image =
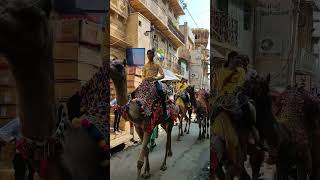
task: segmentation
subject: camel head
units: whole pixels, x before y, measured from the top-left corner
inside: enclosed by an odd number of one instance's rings
[[[119,81],[121,82],[126,81],[126,60],[125,60],[122,62],[118,60],[114,60],[110,62],[110,77],[113,81],[114,82],[119,82]]]
[[[130,120],[133,122],[138,124],[141,123],[144,117],[143,110],[142,112],[140,106],[136,103],[132,101],[130,101],[128,105],[129,108],[128,113],[130,116]]]
[[[272,99],[269,85],[270,83],[270,75],[266,76],[268,77],[256,77],[246,81],[243,87],[243,93],[255,102],[257,111],[263,110],[264,111],[272,111]]]
[[[191,95],[189,96],[195,95],[195,90],[194,86],[188,86],[186,89],[186,91]]]
[[[48,51],[49,42],[48,38],[52,36],[49,35],[49,29],[47,25],[50,14],[51,8],[51,0],[2,0],[0,3],[0,35],[1,33],[0,42],[0,54],[8,59],[12,63],[16,63],[14,60],[21,59],[28,63],[25,57],[29,57],[36,53],[40,54],[49,52]]]

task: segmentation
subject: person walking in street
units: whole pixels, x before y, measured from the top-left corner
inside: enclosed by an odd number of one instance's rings
[[[143,80],[153,79],[156,80],[155,82],[158,94],[160,97],[162,107],[163,111],[163,117],[166,121],[168,118],[166,107],[166,98],[162,89],[162,87],[159,81],[165,77],[164,74],[163,70],[160,65],[154,62],[154,58],[155,54],[154,55],[154,50],[149,50],[147,51],[148,61],[149,59],[148,63],[145,64],[143,68],[143,75],[142,73]],[[157,138],[158,134],[158,127],[157,125],[154,129],[152,134],[150,138],[150,150],[152,151],[155,146],[156,146],[155,139]],[[160,74],[160,76],[157,75]]]
[[[121,117],[120,108],[120,107],[117,103],[116,99],[114,99],[111,103],[112,108],[114,112],[114,131],[117,135],[118,132],[120,132],[119,126]]]
[[[29,163],[23,159],[21,153],[16,150],[16,152],[13,161],[13,165],[15,172],[14,171],[15,180],[27,180],[33,180],[35,171]],[[0,129],[0,144],[10,143],[15,142],[20,139],[22,135],[20,130],[21,126],[19,118],[15,118],[8,123],[2,127]],[[1,152],[1,147],[0,150]]]

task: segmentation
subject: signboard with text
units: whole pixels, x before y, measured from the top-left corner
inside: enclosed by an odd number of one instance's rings
[[[258,0],[257,5],[257,19],[258,17],[257,26],[257,39],[258,41],[257,46],[258,52],[258,56],[267,57],[288,57],[288,52],[290,48],[291,35],[292,21],[292,14],[293,6],[291,0]]]

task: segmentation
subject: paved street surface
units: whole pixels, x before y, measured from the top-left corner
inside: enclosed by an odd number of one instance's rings
[[[209,180],[209,164],[210,156],[209,154],[210,144],[208,139],[200,141],[197,140],[198,136],[198,125],[192,122],[190,130],[190,134],[185,134],[181,139],[181,141],[177,141],[178,127],[174,126],[172,134],[172,145],[173,157],[167,158],[167,165],[168,169],[164,172],[159,169],[164,158],[166,134],[162,128],[160,128],[159,137],[156,141],[157,145],[153,151],[149,156],[150,160],[151,176],[150,180]],[[137,160],[141,146],[131,146],[111,157],[111,166],[110,171],[112,180],[135,180],[137,171],[136,168]],[[142,172],[143,174],[144,169],[143,167]]]

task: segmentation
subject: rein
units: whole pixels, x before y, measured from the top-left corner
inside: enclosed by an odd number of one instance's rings
[[[66,126],[68,123],[68,119],[66,115],[62,112],[64,107],[60,106],[58,113],[58,117],[59,121],[56,131],[53,133],[51,137],[47,138],[43,141],[39,142],[26,137],[23,137],[19,140],[17,142],[16,148],[18,152],[22,155],[23,159],[27,161],[30,161],[33,166],[35,166],[39,173],[40,177],[44,177],[47,175],[48,165],[48,161],[51,160],[55,159],[62,154],[63,150],[62,140],[64,139],[64,133]]]

